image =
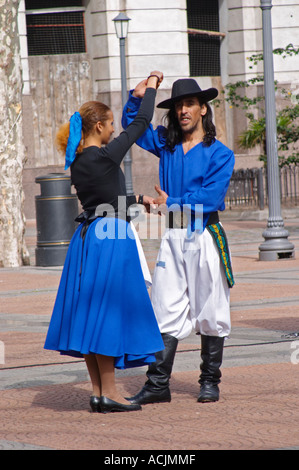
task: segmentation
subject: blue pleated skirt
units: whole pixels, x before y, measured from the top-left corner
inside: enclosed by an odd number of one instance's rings
[[[110,233],[103,234],[102,219],[96,219],[88,228],[83,241],[81,234],[82,224],[77,229],[70,243],[63,270],[44,348],[77,357],[82,357],[86,354],[98,354],[115,357],[115,368],[122,369],[146,365],[155,361],[155,353],[165,348],[157,323],[143,276],[135,236],[128,223],[120,219],[108,219]]]

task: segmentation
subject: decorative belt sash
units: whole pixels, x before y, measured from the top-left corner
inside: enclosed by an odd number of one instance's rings
[[[213,223],[206,226],[206,228],[214,238],[216,242],[221,260],[224,268],[227,280],[229,287],[232,288],[235,283],[231,263],[229,249],[227,239],[225,232],[223,228],[219,222]]]

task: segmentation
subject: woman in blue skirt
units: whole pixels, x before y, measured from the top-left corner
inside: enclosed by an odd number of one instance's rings
[[[147,128],[152,118],[157,89],[163,78],[162,72],[152,72],[146,80],[147,90],[138,114],[130,126],[110,143],[110,138],[114,131],[112,111],[102,103],[95,101],[85,103],[57,133],[57,147],[65,152],[66,160],[65,170],[70,166],[71,178],[84,211],[77,219],[80,223],[70,243],[61,278],[45,344],[45,348],[76,357],[84,357],[92,383],[91,410],[100,412],[141,410],[140,405],[130,404],[118,391],[115,381],[115,368],[122,369],[146,365],[155,361],[155,353],[165,348],[164,347],[146,286],[149,274],[140,242],[127,211],[132,204],[142,203],[146,206],[152,203],[152,198],[145,196],[127,196],[124,175],[120,167],[122,161],[128,150]]]

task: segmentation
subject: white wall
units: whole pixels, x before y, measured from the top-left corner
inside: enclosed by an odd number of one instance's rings
[[[229,55],[228,72],[229,81],[246,80],[254,75],[256,71],[263,72],[263,67],[262,63],[253,69],[249,69],[250,63],[246,58],[258,52],[262,52],[262,11],[260,7],[260,0],[227,0],[228,12],[228,51]],[[273,0],[271,12],[272,24],[272,32],[273,48],[284,47],[291,43],[298,47],[299,45],[299,5],[298,1],[280,0]],[[281,82],[291,82],[298,79],[299,63],[299,56],[286,59],[274,56],[274,65],[275,79]]]
[[[100,93],[120,90],[120,73],[119,42],[115,33],[113,19],[121,11],[125,11],[130,20],[128,37],[126,41],[127,71],[128,85],[132,87],[152,69],[162,69],[166,77],[161,88],[168,89],[176,78],[189,75],[188,41],[187,28],[186,0],[109,0],[86,0],[86,24],[88,51],[93,60],[93,73],[96,93]],[[221,56],[222,82],[225,84],[232,81],[245,80],[253,76],[258,72],[263,72],[263,63],[251,70],[248,57],[262,50],[262,11],[260,7],[260,0],[219,0],[220,14],[220,30],[227,35],[222,41]],[[273,48],[284,47],[291,43],[299,47],[299,0],[273,0],[271,12],[273,29]],[[286,59],[274,56],[275,78],[281,82],[298,81],[299,56]],[[211,85],[208,77],[200,80],[203,87]]]
[[[186,4],[185,0],[138,0],[90,0],[86,6],[87,10],[86,14],[87,28],[92,30],[88,34],[88,51],[93,59],[94,80],[96,92],[101,93],[112,91],[119,91],[121,87],[120,72],[119,41],[116,37],[113,20],[123,8],[130,19],[128,36],[126,42],[127,70],[128,86],[131,88],[154,69],[163,70],[165,77],[163,88],[169,88],[176,78],[189,75],[188,42],[186,31],[187,27]]]
[[[272,16],[273,38],[273,48],[284,47],[291,43],[295,46],[299,47],[299,4],[298,0],[293,1],[279,0],[273,0]],[[291,83],[298,82],[299,78],[299,56],[284,59],[275,55],[274,60],[275,78],[280,82],[289,82]]]

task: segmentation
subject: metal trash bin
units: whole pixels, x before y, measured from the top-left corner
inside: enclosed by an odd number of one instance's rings
[[[74,221],[78,214],[78,200],[76,195],[71,193],[71,182],[70,177],[62,173],[51,173],[47,175],[38,177],[34,181],[41,185],[41,194],[35,197],[36,213],[37,241],[36,253],[36,266],[62,266],[64,263],[69,244],[78,224]]]

